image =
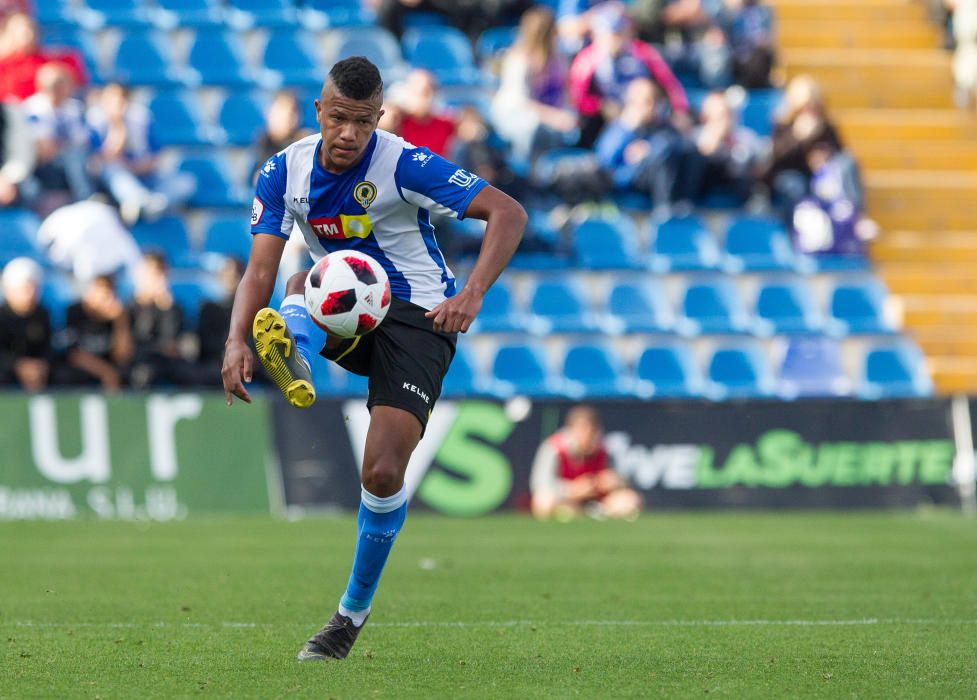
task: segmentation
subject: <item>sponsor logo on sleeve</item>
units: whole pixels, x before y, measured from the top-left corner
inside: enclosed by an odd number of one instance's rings
[[[479,178],[475,175],[463,169],[458,169],[449,177],[448,182],[457,186],[463,189],[469,189]]]
[[[254,226],[260,222],[264,211],[264,205],[256,196],[253,200],[251,212],[251,225]]]
[[[419,151],[412,154],[412,160],[421,164],[422,167],[426,165],[428,161],[432,158],[433,155]]]
[[[262,168],[261,173],[262,177],[270,177],[271,173],[276,170],[277,167],[275,162],[273,159],[269,159]]]

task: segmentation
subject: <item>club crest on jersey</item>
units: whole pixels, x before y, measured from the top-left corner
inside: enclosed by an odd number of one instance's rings
[[[338,216],[309,218],[308,221],[313,231],[318,238],[325,239],[366,238],[372,233],[372,223],[368,215],[349,215],[341,214]]]
[[[377,189],[374,183],[367,181],[361,181],[354,186],[353,193],[354,200],[364,209],[368,209],[377,196]]]

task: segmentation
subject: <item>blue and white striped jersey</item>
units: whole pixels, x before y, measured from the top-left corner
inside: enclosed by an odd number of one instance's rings
[[[487,182],[423,148],[417,148],[388,132],[376,130],[360,163],[342,174],[328,173],[317,160],[322,138],[317,134],[297,141],[269,159],[260,171],[251,216],[252,234],[266,233],[288,238],[295,223],[301,229],[314,261],[335,250],[356,249],[376,259],[387,271],[393,296],[429,309],[456,293],[455,280],[438,246],[430,219],[432,213],[463,218],[471,201]]]

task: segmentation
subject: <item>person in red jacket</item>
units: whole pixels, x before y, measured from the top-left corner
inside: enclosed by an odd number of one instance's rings
[[[75,85],[81,87],[87,83],[87,78],[81,57],[73,50],[50,50],[42,48],[38,45],[38,30],[35,20],[28,14],[20,12],[10,15],[0,29],[0,101],[22,101],[36,93],[36,76],[41,67],[48,63],[57,62],[64,64],[70,72]]]
[[[429,71],[422,69],[415,69],[407,76],[402,93],[403,116],[401,121],[399,135],[415,146],[428,148],[433,152],[446,158],[449,154],[456,127],[454,120],[448,116],[436,111],[437,85],[435,76]]]
[[[569,77],[569,90],[572,103],[581,116],[579,146],[587,148],[591,147],[604,124],[616,117],[628,83],[639,78],[650,78],[664,91],[670,108],[673,125],[685,134],[692,126],[688,101],[683,87],[660,54],[653,46],[634,37],[633,27],[623,7],[615,3],[609,3],[595,12],[593,22],[593,42],[578,54],[571,65]]]
[[[604,444],[600,418],[592,407],[581,405],[573,408],[568,412],[563,428],[546,439],[538,449],[531,473],[532,511],[537,518],[569,519],[585,512],[592,517],[634,519],[641,509],[641,498],[613,468],[612,460]]]

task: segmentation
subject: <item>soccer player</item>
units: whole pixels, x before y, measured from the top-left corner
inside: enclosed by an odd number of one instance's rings
[[[471,173],[376,127],[382,113],[383,85],[379,70],[364,57],[351,57],[333,65],[315,105],[321,132],[297,141],[269,159],[259,172],[251,217],[253,240],[247,269],[236,294],[222,372],[228,406],[235,396],[250,403],[246,385],[252,378],[252,354],[246,339],[252,334],[260,361],[293,407],[308,407],[316,399],[310,368],[316,352],[351,372],[369,377],[368,406],[372,414],[363,459],[357,545],[349,581],[335,614],[302,648],[299,661],[346,657],[371,611],[371,603],[391,547],[404,522],[408,503],[403,479],[410,456],[420,440],[455,349],[456,333],[467,331],[481,307],[483,295],[508,263],[522,236],[528,216],[519,204]],[[294,224],[300,228],[315,260],[335,250],[356,249],[376,259],[388,273],[393,298],[386,318],[374,332],[351,340],[326,335],[311,322],[303,303],[305,272],[290,277],[280,311],[264,308],[272,293],[283,248]],[[465,286],[460,291],[439,249],[431,222],[432,213],[457,217],[471,216],[488,222],[479,255]]]

